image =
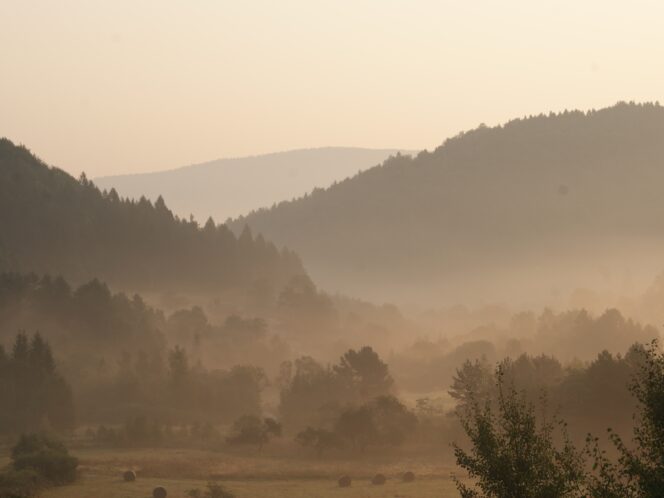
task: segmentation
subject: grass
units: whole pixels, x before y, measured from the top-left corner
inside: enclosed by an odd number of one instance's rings
[[[419,480],[413,483],[404,483],[390,479],[384,486],[373,486],[367,480],[355,481],[350,488],[339,488],[335,481],[318,479],[311,480],[303,479],[273,480],[237,480],[225,481],[221,483],[238,498],[350,498],[377,498],[381,497],[400,498],[433,498],[458,497],[455,488],[450,479],[433,478]],[[149,498],[155,486],[162,486],[167,489],[169,497],[187,497],[187,491],[193,488],[205,488],[205,481],[174,479],[139,478],[134,483],[126,483],[119,479],[106,476],[86,475],[74,485],[52,489],[43,494],[43,498],[88,498],[93,496],[97,498]]]
[[[433,459],[392,456],[376,456],[364,459],[326,459],[320,460],[302,455],[295,457],[286,457],[282,454],[246,454],[186,449],[80,449],[72,452],[80,459],[80,478],[75,484],[51,489],[42,494],[42,498],[149,498],[155,486],[164,486],[168,491],[169,498],[185,498],[189,490],[195,488],[204,489],[208,480],[218,480],[239,498],[332,498],[376,498],[381,497],[398,498],[459,497],[450,476],[452,468],[438,463]],[[377,471],[388,475],[388,482],[382,486],[371,486],[370,479]],[[353,479],[352,488],[339,488],[336,483],[338,476],[348,473]],[[399,477],[404,470],[413,470],[417,476],[415,483],[402,483]],[[127,483],[122,480],[122,473],[128,469],[136,470],[138,477],[134,483]]]

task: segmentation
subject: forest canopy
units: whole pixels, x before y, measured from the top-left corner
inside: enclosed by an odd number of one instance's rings
[[[238,234],[246,224],[276,243],[288,245],[302,257],[319,285],[376,299],[469,305],[498,297],[506,302],[527,302],[550,306],[580,286],[618,285],[622,274],[636,285],[641,277],[651,280],[664,234],[661,222],[664,142],[664,108],[658,104],[621,103],[609,108],[587,111],[569,111],[525,117],[492,127],[483,125],[449,139],[433,151],[424,151],[413,157],[398,154],[380,165],[324,189],[316,189],[308,195],[239,217],[228,225]]]
[[[120,288],[135,291],[176,290],[202,293],[233,288],[248,288],[257,281],[265,281],[278,288],[291,278],[304,272],[298,256],[287,250],[279,250],[260,236],[254,237],[248,228],[237,237],[223,225],[218,225],[210,218],[202,228],[196,222],[174,216],[161,197],[153,203],[144,198],[137,200],[121,199],[114,190],[101,191],[82,174],[78,181],[58,168],[48,166],[24,147],[15,145],[7,139],[0,140],[0,270],[62,275],[75,282],[98,278]]]

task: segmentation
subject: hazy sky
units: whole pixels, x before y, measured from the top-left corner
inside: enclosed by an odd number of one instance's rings
[[[89,176],[163,169],[219,158],[306,147],[337,145],[420,149],[436,147],[448,136],[481,123],[496,124],[512,117],[544,111],[608,106],[619,100],[664,100],[664,3],[657,1],[561,0],[551,1],[286,0],[184,1],[0,0],[0,134],[26,145],[46,161],[76,174],[85,170]]]

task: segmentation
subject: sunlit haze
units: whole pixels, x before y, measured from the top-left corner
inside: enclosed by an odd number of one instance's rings
[[[413,149],[434,148],[449,136],[484,122],[492,126],[514,117],[573,108],[588,109],[611,105],[620,100],[655,101],[664,98],[664,31],[662,2],[564,1],[551,2],[513,1],[492,2],[359,0],[327,2],[297,1],[57,1],[4,0],[0,4],[0,135],[28,145],[39,156],[76,175],[85,170],[89,176],[159,170],[225,157],[236,157],[290,149],[333,145]]]
[[[225,0],[0,0],[0,498],[663,498],[664,479],[664,3],[652,1]]]

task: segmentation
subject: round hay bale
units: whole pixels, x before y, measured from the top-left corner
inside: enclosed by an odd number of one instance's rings
[[[374,485],[381,485],[385,484],[386,480],[386,476],[384,474],[378,473],[372,478],[371,483]]]
[[[404,473],[402,477],[403,482],[413,482],[415,479],[415,475],[413,472],[409,471],[408,471]]]
[[[153,498],[166,498],[167,496],[167,492],[165,488],[160,486],[155,488],[154,489],[152,494]]]
[[[124,481],[128,482],[132,482],[136,480],[136,474],[132,470],[128,470],[123,473],[123,477]]]
[[[338,483],[339,487],[350,487],[352,482],[351,478],[347,475],[344,475],[338,479]]]

